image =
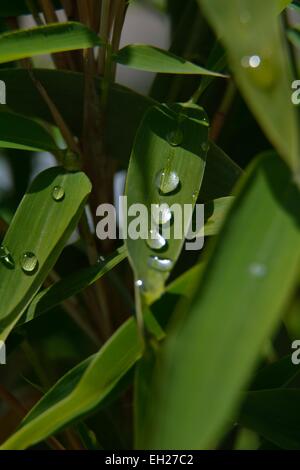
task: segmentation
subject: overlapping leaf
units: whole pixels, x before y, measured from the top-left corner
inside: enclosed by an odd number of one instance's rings
[[[249,106],[268,137],[298,177],[300,167],[299,152],[299,142],[296,110],[291,101],[291,87],[292,77],[291,68],[285,50],[284,39],[278,15],[278,3],[271,0],[245,0],[241,2],[237,0],[197,0],[200,6],[217,32],[226,48],[230,64],[236,80]]]
[[[0,63],[4,63],[43,54],[59,52],[87,48],[95,46],[101,46],[102,42],[96,34],[80,23],[69,22],[36,27],[28,30],[21,30],[0,34]]]
[[[201,277],[191,309],[179,324],[174,325],[165,342],[165,349],[156,378],[161,385],[157,389],[155,379],[148,410],[147,433],[143,444],[151,448],[203,449],[215,446],[236,409],[241,392],[249,380],[266,338],[272,333],[287,300],[297,280],[300,255],[299,246],[300,233],[299,226],[299,212],[300,194],[291,180],[287,167],[273,154],[269,154],[253,164],[231,208],[218,238],[217,244]]]

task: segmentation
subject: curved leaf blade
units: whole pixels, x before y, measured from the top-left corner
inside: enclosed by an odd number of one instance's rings
[[[126,46],[113,56],[115,62],[130,68],[151,72],[160,73],[174,74],[207,75],[215,77],[221,77],[226,78],[226,76],[216,71],[211,71],[192,63],[169,52],[152,46],[139,44],[134,44]]]
[[[214,446],[224,431],[227,422],[233,417],[242,390],[248,382],[265,340],[272,334],[291,292],[297,281],[300,252],[299,210],[300,195],[285,164],[273,154],[268,154],[252,165],[228,214],[213,251],[203,272],[190,310],[166,337],[164,354],[160,361],[160,371],[153,387],[152,400],[149,405],[146,447],[153,448],[205,449]],[[274,295],[269,295],[270,289]]]
[[[82,172],[68,173],[62,168],[56,167],[45,171],[36,178],[25,195],[11,223],[2,244],[8,249],[12,260],[8,265],[2,257],[0,264],[0,295],[1,299],[0,310],[0,339],[4,341],[25,310],[52,268],[78,222],[91,189],[91,185],[86,175]],[[36,256],[38,263],[37,269],[29,273],[24,272],[20,260],[24,253],[32,253]],[[63,201],[57,202],[52,198],[52,191],[55,186],[63,188],[65,194]]]
[[[296,108],[291,101],[291,88],[292,78],[291,67],[285,52],[285,41],[278,17],[278,3],[271,0],[246,0],[241,3],[234,0],[198,0],[199,4],[224,44],[233,73],[246,101],[271,142],[294,171],[297,178],[300,171],[298,126]]]
[[[7,148],[34,151],[42,151],[57,152],[59,150],[54,140],[44,127],[37,122],[29,118],[4,110],[0,110],[0,148]]]
[[[163,292],[165,283],[170,273],[149,268],[149,259],[155,255],[171,261],[172,265],[176,263],[185,241],[185,235],[190,225],[190,221],[180,216],[176,220],[181,223],[180,236],[174,237],[175,225],[170,227],[170,234],[162,255],[150,248],[146,241],[150,236],[152,205],[156,204],[161,205],[166,204],[171,208],[175,203],[181,210],[181,214],[184,214],[185,205],[189,204],[194,208],[199,193],[205,168],[208,145],[208,122],[204,109],[197,107],[189,107],[179,106],[174,110],[165,106],[151,108],[146,115],[138,131],[132,153],[127,175],[126,192],[128,208],[140,203],[148,209],[149,220],[143,222],[142,231],[142,236],[138,239],[126,238],[126,244],[128,253],[136,278],[143,281],[145,295],[148,299],[158,298]],[[163,170],[166,177],[171,172],[176,174],[179,179],[178,191],[174,191],[168,194],[162,194],[157,185],[157,179]],[[182,132],[183,140],[178,146],[169,145],[168,136],[174,131]],[[132,220],[128,217],[128,228]],[[148,223],[148,231],[146,232],[146,223]]]
[[[89,48],[95,46],[101,46],[103,43],[96,34],[80,23],[72,22],[41,26],[30,29],[4,33],[0,37],[0,63],[4,63],[43,54],[54,53]]]

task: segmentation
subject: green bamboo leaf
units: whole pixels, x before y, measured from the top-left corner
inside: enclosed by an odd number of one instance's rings
[[[114,61],[125,66],[136,69],[141,70],[158,73],[179,74],[208,75],[218,77],[227,77],[224,75],[215,71],[211,71],[192,63],[169,52],[152,46],[146,45],[133,44],[126,46],[113,56]]]
[[[256,391],[247,393],[240,414],[239,423],[248,428],[258,433],[269,441],[284,449],[295,450],[300,450],[300,430],[299,426],[300,412],[300,391],[297,389],[275,389],[271,390]]]
[[[297,28],[292,29],[287,32],[287,35],[291,43],[298,48],[300,47],[300,29],[299,27],[295,27]]]
[[[234,186],[243,173],[240,167],[229,158],[221,148],[214,143],[210,141],[210,148],[208,152],[205,171],[200,192],[200,199],[203,201],[209,201],[227,196],[231,194]]]
[[[41,26],[30,29],[5,33],[0,36],[0,63],[4,63],[34,56],[44,54],[88,48],[95,46],[101,46],[103,43],[96,34],[80,23],[69,22],[64,23]]]
[[[218,234],[223,223],[225,219],[229,209],[235,197],[225,197],[214,200],[209,203],[205,204],[205,223],[204,230],[205,236],[209,236]]]
[[[77,370],[71,372],[72,381],[68,378],[63,379],[64,390],[57,397],[57,389],[51,391],[50,399],[56,403],[49,407],[45,401],[32,410],[32,414],[28,415],[22,427],[3,445],[0,449],[24,449],[42,440],[75,419],[89,412],[98,406],[102,401],[131,368],[141,355],[142,345],[136,330],[135,321],[125,323],[118,331],[118,341],[113,336],[100,352],[91,361],[80,366],[80,371],[85,373],[80,378]],[[87,363],[89,365],[84,372]]]
[[[180,323],[176,323],[165,341],[164,355],[160,359],[161,366],[152,391],[152,399],[148,407],[147,439],[145,443],[148,448],[194,448],[201,449],[210,448],[216,444],[236,410],[241,392],[249,380],[264,343],[274,330],[284,306],[297,280],[300,252],[299,210],[300,195],[285,164],[271,153],[257,160],[250,168],[232,205],[213,251],[203,272],[191,307]]]
[[[292,0],[278,0],[279,6],[279,12],[280,12],[290,5],[292,2]]]
[[[54,140],[44,127],[34,120],[0,108],[0,148],[9,148],[36,151],[42,151],[57,152],[59,150]]]
[[[107,146],[112,156],[120,161],[123,167],[127,169],[129,159],[135,135],[145,112],[157,102],[134,92],[120,85],[112,84],[109,90],[107,121]],[[84,95],[84,76],[80,73],[52,70],[34,69],[34,75],[46,89],[51,99],[55,104],[76,137],[82,135]],[[7,90],[7,104],[11,110],[24,115],[41,119],[54,125],[53,118],[45,102],[36,88],[27,70],[21,69],[0,69],[0,79],[5,82]],[[101,90],[101,80],[97,78],[97,88]]]
[[[5,340],[12,329],[21,316],[49,273],[77,224],[91,189],[90,183],[84,172],[68,173],[62,168],[52,168],[40,174],[32,184],[23,199],[4,238],[1,251],[0,268],[0,295],[1,299],[0,310],[0,340]]]
[[[292,77],[291,68],[285,50],[285,42],[278,17],[278,3],[271,0],[245,0],[241,5],[235,0],[198,0],[199,4],[220,37],[228,53],[228,59],[236,80],[249,106],[268,137],[277,150],[298,176],[300,168],[299,161],[299,143],[297,117],[297,112],[291,101],[291,89]]]
[[[252,391],[285,387],[291,382],[299,375],[300,371],[300,365],[294,365],[291,359],[291,354],[271,364],[264,367],[257,372],[251,384],[250,389]]]
[[[88,414],[101,405],[105,399],[114,389],[130,368],[139,361],[143,353],[143,348],[134,318],[130,318],[123,326],[119,328],[106,345],[96,354],[91,356],[79,364],[64,376],[49,390],[24,419],[19,430],[3,444],[2,449],[21,449],[29,447],[55,433],[75,420]],[[145,320],[148,326],[157,322],[164,328],[178,300],[183,296],[190,296],[195,286],[201,270],[201,265],[197,265],[168,286],[166,294],[151,307],[152,312],[147,309],[145,315]]]
[[[115,253],[107,258],[103,263],[79,270],[73,274],[44,290],[35,297],[26,313],[22,319],[22,322],[26,322],[31,320],[37,316],[42,314],[52,309],[67,299],[77,294],[87,287],[90,286],[125,259],[127,255],[125,248],[123,247]]]
[[[141,236],[137,241],[130,236],[125,240],[130,261],[133,267],[136,279],[143,282],[143,292],[148,300],[159,297],[163,292],[165,282],[179,256],[185,240],[185,234],[190,225],[191,218],[177,217],[177,226],[180,221],[184,227],[179,227],[181,233],[175,238],[175,225],[170,227],[170,236],[167,240],[161,239],[163,243],[160,251],[151,245],[151,215],[152,205],[158,205],[167,204],[166,221],[170,220],[173,204],[177,204],[183,215],[184,205],[190,204],[194,208],[199,192],[204,172],[208,145],[208,122],[206,114],[202,108],[194,107],[178,107],[174,109],[164,106],[152,108],[146,115],[138,131],[132,153],[127,176],[126,191],[128,207],[138,204],[142,204],[147,207],[148,213],[140,226]],[[129,233],[132,221],[129,217],[128,228]]]
[[[119,160],[123,167],[127,169],[130,155],[137,130],[144,115],[156,102],[121,86],[113,84],[110,88],[108,103],[107,145],[111,154],[115,159]],[[42,82],[50,96],[75,135],[80,136],[83,130],[82,126],[84,82],[83,74],[78,73],[59,71],[35,69],[35,76]],[[9,107],[16,112],[41,119],[53,124],[53,119],[48,109],[33,83],[27,71],[20,69],[7,70],[0,69],[0,79],[5,81],[7,88],[7,102]],[[207,201],[229,195],[234,185],[243,171],[215,144],[211,142],[200,196],[202,201]],[[98,85],[101,90],[100,79]],[[122,125],[126,121],[126,126]]]

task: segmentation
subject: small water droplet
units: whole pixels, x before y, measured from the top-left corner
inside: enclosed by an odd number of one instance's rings
[[[175,146],[179,146],[182,144],[184,136],[182,131],[181,129],[177,129],[177,130],[170,131],[167,137],[168,143],[172,146],[177,147]]]
[[[2,263],[6,266],[10,268],[13,268],[15,265],[14,261],[11,254],[6,246],[2,245],[0,247],[0,259]]]
[[[60,186],[55,186],[52,191],[52,197],[56,202],[60,202],[64,199],[65,195],[65,190]]]
[[[258,55],[252,55],[250,56],[244,56],[241,61],[242,66],[245,68],[252,68],[254,69],[259,67],[262,61],[260,56]]]
[[[135,286],[140,289],[143,288],[144,284],[142,280],[138,279],[140,280],[138,280],[135,282]]]
[[[165,272],[167,272],[171,270],[173,266],[173,262],[169,259],[166,259],[160,258],[156,256],[151,256],[148,261],[148,265],[149,267],[158,271]]]
[[[251,275],[258,278],[262,278],[266,276],[267,270],[265,265],[258,263],[252,263],[249,267],[249,271]]]
[[[148,239],[146,241],[147,244],[150,249],[155,250],[159,250],[165,247],[167,243],[164,237],[160,234],[158,230],[154,229],[150,230]]]
[[[195,191],[192,195],[192,199],[195,200],[197,200],[198,196],[198,191]]]
[[[199,121],[200,125],[202,125],[206,127],[209,127],[209,120],[206,114],[204,112],[201,117],[200,119],[199,117]]]
[[[180,182],[179,177],[175,171],[171,171],[163,170],[158,173],[158,174],[156,178],[156,185],[160,191],[164,194],[168,194],[176,190],[179,185]]]
[[[266,57],[256,54],[253,55],[245,56],[241,59],[241,64],[248,72],[249,76],[254,84],[259,87],[264,89],[272,87],[276,82],[276,71],[270,57],[266,56]]]
[[[209,151],[210,147],[209,142],[203,142],[201,146],[202,150],[206,153]]]
[[[157,204],[153,204],[152,207],[152,216],[153,220],[156,225],[165,225],[171,221],[173,215],[168,204],[160,204],[162,205]]]
[[[31,252],[25,252],[21,257],[20,262],[22,269],[25,273],[33,274],[37,269],[38,267],[38,260],[35,254]]]

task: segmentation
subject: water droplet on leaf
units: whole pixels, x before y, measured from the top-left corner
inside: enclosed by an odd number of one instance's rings
[[[173,266],[173,262],[169,259],[166,259],[160,258],[156,256],[153,256],[149,258],[148,265],[149,267],[158,271],[165,272],[167,272],[171,270]]]
[[[258,87],[266,89],[272,87],[276,81],[276,72],[272,63],[270,57],[263,57],[259,55],[255,54],[256,55],[244,56],[241,61],[242,66],[246,69],[251,80]]]
[[[152,207],[152,218],[156,225],[165,225],[171,221],[172,217],[172,212],[168,204],[160,204],[162,205],[157,204],[153,204]]]
[[[258,263],[252,263],[249,267],[249,271],[251,275],[258,278],[262,278],[266,276],[267,270],[265,265]]]
[[[35,254],[31,252],[25,252],[21,257],[20,262],[22,269],[25,273],[31,274],[35,272],[38,267],[38,260]]]
[[[61,186],[55,186],[52,191],[52,197],[56,202],[60,202],[64,199],[65,195],[65,191],[64,190]]]
[[[160,191],[164,194],[168,194],[176,190],[179,185],[180,182],[179,177],[175,171],[171,171],[163,170],[158,173],[158,174],[156,178],[156,185]]]
[[[6,266],[10,268],[13,268],[15,265],[14,261],[11,254],[6,246],[2,245],[0,247],[0,259],[2,263]]]
[[[153,229],[151,230],[150,230],[148,239],[146,241],[147,244],[150,249],[155,250],[159,250],[166,246],[166,242],[167,243],[164,237],[160,234],[158,230],[154,229]]]
[[[172,146],[177,147],[175,146],[179,146],[182,144],[184,136],[182,130],[180,129],[170,131],[167,137],[168,143]]]

